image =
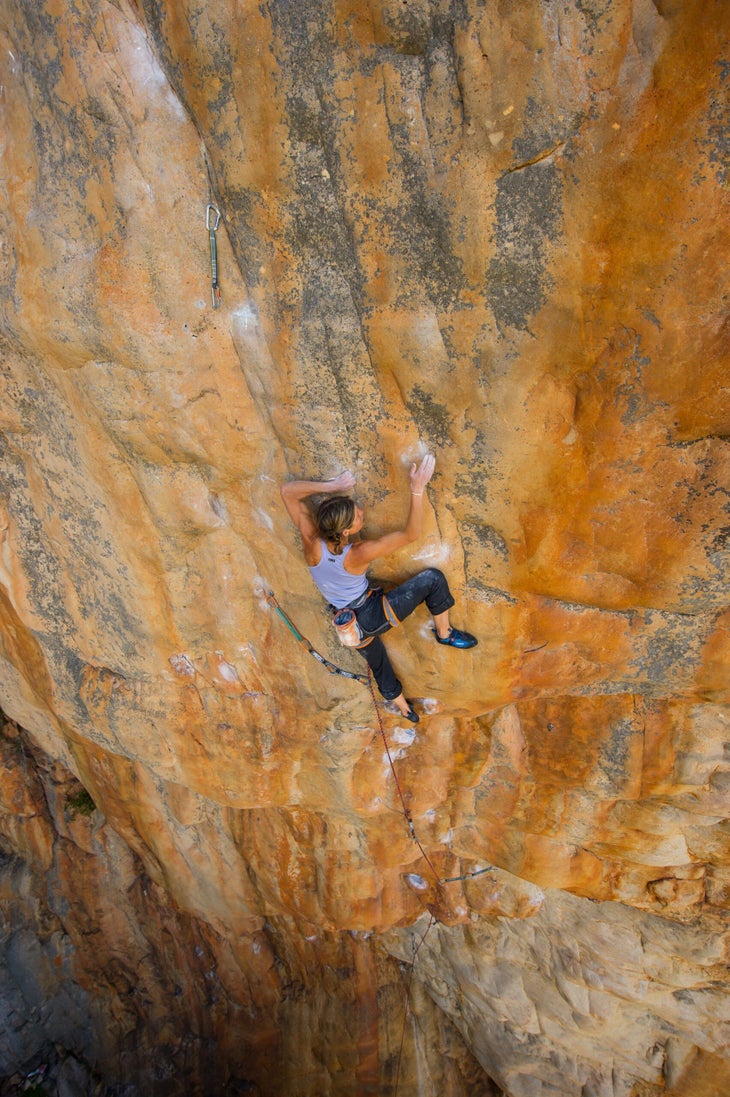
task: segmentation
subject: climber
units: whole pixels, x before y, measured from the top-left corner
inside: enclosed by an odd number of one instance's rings
[[[399,624],[424,601],[433,617],[435,638],[439,644],[460,649],[475,647],[477,640],[470,634],[450,626],[448,610],[455,604],[444,575],[437,569],[429,568],[384,594],[382,588],[369,585],[366,573],[371,562],[417,540],[422,535],[424,491],[434,472],[435,458],[429,454],[410,468],[410,508],[404,528],[372,539],[354,539],[363,527],[363,512],[346,493],[354,487],[355,477],[347,470],[328,482],[295,481],[282,484],[281,493],[286,509],[302,535],[304,556],[316,586],[335,610],[352,609],[364,638],[356,648],[369,665],[384,699],[393,703],[401,714],[412,723],[418,723],[419,717],[404,696],[402,686],[394,672],[380,635]],[[323,495],[313,514],[308,504],[309,496]]]

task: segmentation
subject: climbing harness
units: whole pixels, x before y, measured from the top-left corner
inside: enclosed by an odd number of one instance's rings
[[[221,302],[221,290],[218,282],[216,232],[220,221],[221,215],[217,207],[211,203],[206,206],[206,228],[209,234],[212,275],[211,295],[213,308],[217,310]]]
[[[324,657],[312,646],[310,642],[297,628],[279,604],[273,592],[269,591],[266,597],[267,604],[275,610],[287,626],[301,646],[331,673],[355,680],[367,685],[369,680],[367,676],[349,671],[336,665]]]

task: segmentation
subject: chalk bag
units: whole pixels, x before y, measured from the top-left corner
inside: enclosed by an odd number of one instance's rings
[[[350,647],[357,647],[362,643],[363,637],[363,633],[357,621],[356,615],[352,609],[345,608],[338,611],[333,618],[332,622],[335,628],[338,639],[343,646]]]

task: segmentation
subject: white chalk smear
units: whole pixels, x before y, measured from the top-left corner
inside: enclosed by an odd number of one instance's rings
[[[262,508],[257,508],[256,512],[261,520],[265,527],[271,531],[274,529],[274,524],[272,519]]]
[[[401,457],[401,463],[404,468],[409,468],[414,463],[419,464],[422,459],[430,452],[428,446],[421,442],[418,442],[405,450]]]
[[[224,660],[220,660],[218,667],[218,672],[221,678],[229,682],[234,683],[238,682],[238,674],[235,668],[229,663]]]
[[[403,727],[397,726],[392,737],[395,742],[402,744],[408,745],[412,744],[416,736],[416,730],[412,727]]]
[[[170,657],[169,662],[175,672],[181,675],[194,677],[196,673],[194,666],[190,659],[185,654],[181,653]]]
[[[253,582],[253,590],[259,609],[264,610],[268,610],[271,608],[266,599],[271,587],[261,576],[255,576]]]
[[[244,335],[258,331],[258,318],[254,309],[250,304],[245,304],[231,313],[231,318],[239,335]]]
[[[427,881],[420,875],[413,873],[409,873],[405,877],[408,884],[416,890],[421,891],[427,890],[428,886]]]
[[[446,563],[451,557],[452,553],[450,547],[443,543],[433,546],[428,546],[424,548],[419,552],[413,554],[413,559],[421,561],[432,561],[436,563]]]
[[[255,653],[252,644],[249,642],[244,642],[236,645],[236,650],[240,658],[256,663]]]

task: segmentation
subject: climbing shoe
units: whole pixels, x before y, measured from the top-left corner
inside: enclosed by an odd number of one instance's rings
[[[408,701],[409,706],[409,710],[407,713],[403,713],[396,705],[391,702],[386,702],[385,706],[385,710],[412,723],[417,724],[420,718],[412,706],[412,702]]]
[[[440,638],[434,628],[434,634],[439,644],[461,649],[466,649],[476,646],[478,642],[474,636],[467,632],[452,627],[447,638]]]

